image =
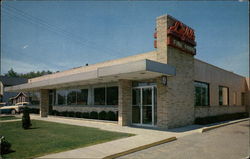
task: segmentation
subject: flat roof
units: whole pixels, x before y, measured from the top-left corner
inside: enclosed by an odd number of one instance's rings
[[[115,82],[120,79],[137,80],[153,78],[158,77],[163,75],[170,76],[175,76],[176,72],[175,67],[171,66],[171,65],[158,62],[146,59],[140,60],[126,63],[103,67],[97,68],[96,70],[88,71],[83,72],[54,78],[48,78],[41,81],[32,82],[14,86],[4,88],[6,92],[24,91],[33,91],[41,89],[52,89],[66,87],[81,85],[97,84],[98,83]]]

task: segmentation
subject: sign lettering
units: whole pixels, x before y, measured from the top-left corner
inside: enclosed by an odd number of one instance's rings
[[[192,45],[192,46],[196,46],[194,31],[194,30],[186,26],[182,23],[178,21],[176,21],[173,26],[172,26],[167,30],[167,34],[170,35],[171,35],[181,40],[182,41],[186,42]]]

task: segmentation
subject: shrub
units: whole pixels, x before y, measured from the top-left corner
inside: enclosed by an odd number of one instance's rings
[[[40,113],[40,109],[34,108],[29,108],[30,113],[35,114],[39,114]]]
[[[49,111],[48,115],[49,114],[50,115],[54,115],[54,113],[53,110]]]
[[[26,106],[23,110],[22,122],[22,126],[24,129],[28,129],[31,125],[30,117],[29,112],[29,108],[27,107]]]
[[[75,112],[71,111],[68,112],[68,117],[75,117]]]
[[[83,112],[82,114],[82,118],[90,118],[90,113],[88,112]]]
[[[67,117],[68,115],[68,111],[64,111],[60,113],[60,116],[64,116]]]
[[[82,117],[82,113],[80,112],[76,112],[75,115],[75,117],[80,118]]]
[[[56,110],[53,110],[53,115],[59,116],[60,114],[60,112]]]
[[[58,115],[60,113],[56,110],[52,110],[50,113],[50,115]]]
[[[93,119],[98,119],[98,113],[94,111],[93,111],[91,112],[90,113],[90,118]]]
[[[106,120],[107,118],[107,113],[105,111],[101,111],[101,113],[100,111],[98,116],[100,120]]]
[[[11,144],[6,140],[4,136],[1,136],[0,141],[1,139],[0,143],[1,151],[0,150],[1,154],[1,155],[6,154],[10,152]]]
[[[204,117],[200,118],[200,117],[195,119],[195,124],[197,124],[204,125],[213,123],[218,122],[226,121],[229,120],[233,120],[245,118],[249,116],[248,113],[244,112],[242,113],[226,114],[214,116]]]
[[[109,111],[107,114],[107,120],[115,121],[116,120],[116,116],[114,112],[113,111]]]

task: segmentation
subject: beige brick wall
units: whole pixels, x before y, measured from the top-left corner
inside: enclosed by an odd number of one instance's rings
[[[195,73],[194,80],[199,81],[206,82],[210,84],[210,105],[213,106],[218,106],[219,104],[219,86],[225,86],[229,88],[229,105],[233,105],[233,93],[236,92],[237,94],[237,101],[236,105],[242,105],[241,102],[241,93],[246,92],[247,90],[247,85],[245,77],[238,75],[228,71],[222,69],[202,61],[195,59],[194,67]]]
[[[49,110],[49,90],[45,89],[41,89],[43,90],[40,90],[41,101],[40,102],[40,116],[43,117],[47,117]]]
[[[245,112],[246,110],[246,106],[242,106],[242,93],[246,93],[245,98],[249,98],[247,96],[247,83],[245,77],[238,75],[223,69],[217,67],[197,59],[195,59],[194,66],[195,73],[194,80],[209,83],[210,99],[210,107],[195,107],[195,117],[203,117],[207,116],[224,114],[241,112]],[[229,106],[219,106],[219,86],[225,86],[229,88]],[[236,99],[236,103],[234,106],[234,93],[235,92],[237,97]]]
[[[168,87],[162,84],[162,78],[160,77],[156,79],[157,89],[157,120],[157,126],[160,127],[164,128],[168,128],[168,110],[167,106],[170,101],[171,103],[171,100],[168,100],[167,96],[168,92]],[[169,81],[169,78],[168,79]]]
[[[246,77],[246,81],[247,85],[246,88],[247,90],[245,94],[245,101],[244,101],[246,104],[246,110],[250,115],[250,78],[248,77]]]
[[[156,57],[157,61],[163,63],[167,63],[167,44],[166,46],[167,38],[167,25],[168,17],[166,16],[161,16],[157,18],[156,24],[157,40],[157,44]]]
[[[121,125],[125,126],[126,125],[131,125],[132,121],[132,81],[126,80],[119,80],[118,84],[119,86],[119,103],[118,107],[119,111],[118,120],[118,124]]]
[[[168,86],[169,92],[167,96],[168,101],[169,99],[169,104],[167,105],[168,109],[168,118],[169,122],[168,126],[169,128],[182,126],[185,125],[192,124],[194,120],[194,87],[193,83],[194,77],[194,59],[192,55],[184,53],[176,49],[168,47],[168,64],[172,65],[176,67],[176,76],[172,77],[173,78],[170,77],[168,81]]]
[[[185,125],[192,124],[194,120],[194,88],[193,84],[194,76],[194,59],[192,55],[183,52],[179,50],[166,45],[167,39],[167,28],[173,25],[175,21],[174,19],[168,16],[162,16],[157,19],[157,59],[159,62],[166,63],[175,67],[176,69],[176,76],[168,77],[168,86],[162,86],[160,77],[157,81],[157,96],[158,94],[157,101],[157,116],[158,126],[161,127],[170,128],[177,127]]]

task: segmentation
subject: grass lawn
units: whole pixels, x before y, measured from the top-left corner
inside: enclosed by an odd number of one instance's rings
[[[8,120],[21,119],[21,118],[13,116],[0,116],[0,121],[4,120]]]
[[[26,130],[22,129],[21,125],[21,121],[12,122],[6,123],[0,123],[0,135],[3,135],[12,145],[11,149],[15,151],[10,153],[3,156],[5,158],[32,158],[45,155],[51,153],[59,152],[63,151],[96,144],[101,143],[120,138],[132,136],[132,134],[120,133],[102,130],[95,128],[77,126],[64,124],[49,122],[34,120],[32,120],[32,125],[31,129]]]

